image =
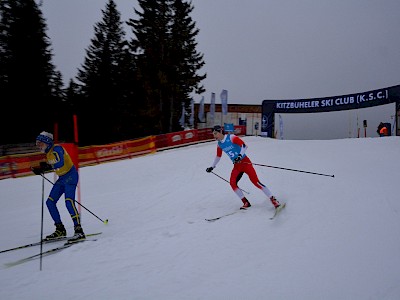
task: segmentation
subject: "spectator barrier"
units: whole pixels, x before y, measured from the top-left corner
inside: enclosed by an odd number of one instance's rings
[[[116,160],[132,158],[138,156],[145,155],[172,148],[190,145],[213,140],[213,136],[209,128],[203,129],[196,129],[165,134],[120,142],[111,144],[82,147],[77,147],[73,144],[69,143],[61,143],[68,151],[75,165],[79,167],[87,166]],[[36,152],[34,153],[9,155],[5,156],[0,156],[0,179],[13,178],[32,175],[31,167],[38,166],[41,161],[45,161],[45,157],[42,153]],[[246,125],[235,126],[235,135],[246,135]]]

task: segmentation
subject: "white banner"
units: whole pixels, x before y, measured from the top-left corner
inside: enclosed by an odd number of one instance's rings
[[[181,117],[179,122],[183,129],[185,126],[185,109],[183,101],[182,104],[182,112]]]
[[[204,96],[202,96],[199,107],[198,118],[200,122],[205,122],[204,113]]]
[[[222,113],[223,115],[227,115],[228,109],[228,91],[226,90],[222,90],[221,94],[220,94],[222,109]]]

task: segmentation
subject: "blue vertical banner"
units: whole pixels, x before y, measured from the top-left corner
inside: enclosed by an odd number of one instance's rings
[[[222,90],[222,91],[220,95],[221,100],[222,112],[223,115],[227,115],[228,109],[228,91],[226,90]]]
[[[280,114],[279,116],[279,121],[280,135],[280,139],[283,139],[283,120]]]
[[[264,100],[262,104],[262,109],[261,130],[261,136],[268,137],[273,137],[274,131],[274,115],[275,103],[274,101],[270,101]]]
[[[199,106],[199,110],[198,115],[199,122],[205,122],[204,115],[204,96],[202,96]]]
[[[211,124],[214,124],[215,108],[215,93],[211,93],[211,99],[210,110]]]
[[[194,101],[192,97],[190,104],[190,108],[191,110],[189,122],[190,124],[190,126],[193,130],[194,124]]]
[[[185,109],[184,102],[182,102],[182,112],[181,117],[179,122],[182,128],[186,127],[185,126]]]

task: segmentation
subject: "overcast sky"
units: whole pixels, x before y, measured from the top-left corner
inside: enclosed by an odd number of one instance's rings
[[[198,51],[204,54],[205,66],[200,73],[207,73],[207,78],[203,82],[206,89],[204,94],[206,103],[210,102],[212,92],[216,92],[218,104],[220,92],[224,89],[228,90],[228,104],[261,104],[264,99],[297,99],[325,97],[363,92],[392,86],[400,84],[400,19],[398,15],[400,8],[400,0],[269,0],[192,0],[194,9],[191,15],[200,31],[197,37]],[[43,0],[42,12],[48,27],[48,33],[52,44],[55,64],[62,74],[65,83],[77,75],[77,70],[84,61],[85,51],[94,35],[93,26],[101,20],[107,0]],[[137,19],[133,8],[139,8],[136,0],[115,0],[123,22],[131,18]],[[382,113],[380,108],[373,114],[381,114],[380,120],[388,122],[393,111]],[[133,37],[129,26],[124,26],[128,38]],[[201,95],[194,95],[194,99],[197,104],[201,100]]]

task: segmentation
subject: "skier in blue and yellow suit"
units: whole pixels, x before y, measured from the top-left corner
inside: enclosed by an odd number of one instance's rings
[[[58,201],[63,193],[65,196],[65,204],[74,224],[74,236],[68,240],[71,241],[76,241],[85,239],[85,235],[81,226],[80,217],[75,205],[75,195],[79,177],[78,172],[65,148],[60,145],[54,143],[52,134],[44,131],[36,137],[36,145],[42,153],[45,153],[47,162],[42,162],[39,167],[32,168],[33,172],[38,175],[42,175],[46,171],[53,171],[59,176],[53,186],[46,202],[47,207],[56,227],[55,232],[47,236],[46,239],[54,239],[66,237],[66,230],[62,222],[57,206]]]

